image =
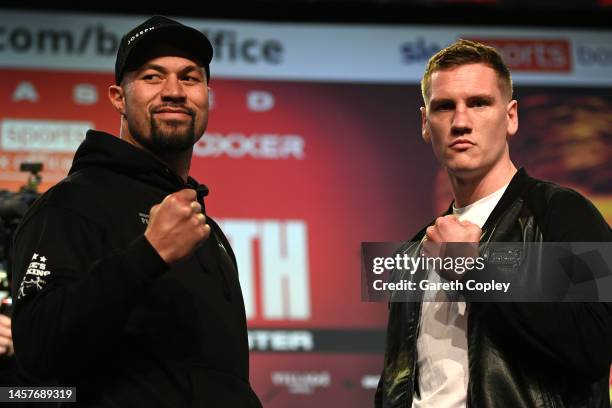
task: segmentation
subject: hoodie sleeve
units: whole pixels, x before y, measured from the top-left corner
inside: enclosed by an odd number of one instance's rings
[[[18,362],[32,376],[39,379],[53,379],[67,373],[78,373],[79,367],[86,366],[93,356],[103,354],[119,341],[122,327],[138,293],[157,277],[164,273],[168,267],[142,234],[124,248],[115,248],[109,251],[105,244],[106,238],[102,228],[81,215],[66,209],[53,206],[42,206],[39,210],[27,218],[17,231],[13,248],[13,286],[14,310],[12,326],[15,349]]]

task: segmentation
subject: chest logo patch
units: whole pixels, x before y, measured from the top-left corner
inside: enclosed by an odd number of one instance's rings
[[[149,223],[149,214],[145,213],[138,213],[138,215],[140,219],[143,224],[148,225]]]
[[[37,253],[34,253],[32,257],[20,286],[18,294],[18,299],[20,299],[32,292],[37,292],[43,289],[46,284],[46,279],[52,272],[47,267],[47,262],[48,258]]]

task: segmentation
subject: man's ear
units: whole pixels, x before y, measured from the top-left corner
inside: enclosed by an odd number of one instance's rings
[[[125,114],[125,93],[124,88],[118,85],[111,85],[108,90],[108,96],[111,103],[115,110],[124,116]]]
[[[422,136],[423,140],[427,143],[430,143],[431,136],[428,129],[427,122],[427,114],[426,107],[422,107],[420,108],[422,123]]]
[[[507,136],[508,138],[514,135],[518,130],[518,102],[515,100],[511,100],[507,107],[507,120],[508,118]]]

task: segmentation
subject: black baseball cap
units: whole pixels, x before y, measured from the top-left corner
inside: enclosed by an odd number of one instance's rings
[[[142,58],[148,53],[155,51],[155,47],[161,43],[170,44],[178,49],[186,52],[193,57],[205,68],[207,80],[210,80],[210,70],[209,66],[213,55],[212,45],[206,36],[198,30],[163,16],[153,16],[124,35],[121,40],[117,54],[115,66],[115,79],[117,86],[121,81],[125,72],[135,69],[145,62]]]

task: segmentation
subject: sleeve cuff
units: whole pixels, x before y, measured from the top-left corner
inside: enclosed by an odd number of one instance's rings
[[[165,262],[143,234],[142,235],[130,243],[126,252],[127,257],[126,262],[129,266],[129,270],[139,271],[143,274],[151,278],[155,278],[160,276],[169,269],[169,265]]]

